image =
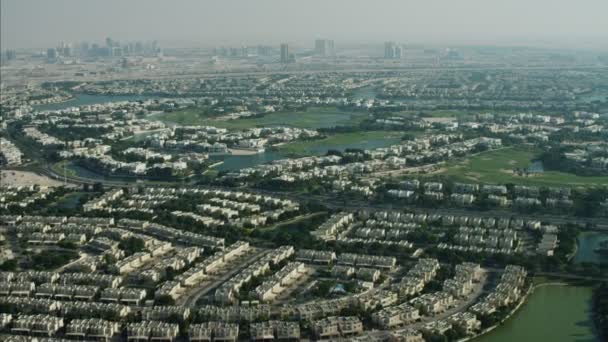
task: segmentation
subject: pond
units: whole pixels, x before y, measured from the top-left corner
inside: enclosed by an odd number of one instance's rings
[[[344,151],[347,149],[359,149],[368,150],[390,146],[398,143],[402,140],[398,137],[387,138],[371,139],[362,140],[358,142],[343,144],[335,144],[320,146],[314,146],[306,150],[309,154],[322,155],[326,154],[329,150],[333,150]]]
[[[571,342],[600,342],[599,338],[595,335],[592,318],[592,289],[588,287],[564,286],[549,286],[538,287],[528,298],[527,302],[509,319],[502,325],[485,335],[473,340],[475,342],[508,342],[519,341],[523,342],[532,341]]]
[[[581,232],[577,238],[578,248],[573,260],[576,263],[588,262],[595,263],[608,262],[608,256],[597,253],[595,251],[600,245],[601,241],[608,241],[608,233],[592,232]]]
[[[223,161],[223,163],[214,167],[219,171],[229,171],[252,167],[273,161],[288,158],[287,151],[280,152],[268,150],[262,153],[251,155],[222,155],[210,156],[211,160]],[[372,149],[389,146],[398,143],[401,137],[384,137],[386,138],[368,139],[364,139],[356,142],[340,144],[333,143],[329,144],[315,144],[309,147],[305,147],[303,151],[305,155],[325,155],[330,150],[344,151],[347,149]]]

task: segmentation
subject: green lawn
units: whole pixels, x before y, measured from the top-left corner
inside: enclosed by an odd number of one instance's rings
[[[66,178],[67,177],[75,178],[79,177],[77,173],[71,167],[71,162],[68,160],[64,160],[54,164],[51,166],[51,170],[55,173],[61,176],[63,176],[65,171]]]
[[[464,160],[451,162],[446,165],[446,169],[442,174],[453,177],[457,180],[462,181],[473,181],[487,183],[511,183],[529,185],[562,186],[596,186],[608,184],[608,176],[588,177],[579,176],[567,173],[552,171],[546,171],[542,173],[531,175],[527,177],[518,175],[511,172],[515,168],[527,168],[535,158],[541,151],[535,148],[517,147],[511,147],[502,149],[480,153]]]
[[[314,230],[321,224],[327,220],[329,214],[326,212],[313,212],[311,213],[302,215],[289,219],[266,228],[262,228],[254,229],[249,232],[254,238],[281,244],[290,244],[297,248],[310,248],[311,243],[314,243],[310,235],[310,231]]]
[[[269,113],[262,117],[254,118],[248,118],[229,120],[219,120],[215,118],[211,118],[200,112],[195,109],[190,109],[154,115],[152,118],[166,122],[184,125],[208,125],[222,128],[233,129],[243,129],[261,126],[273,126],[282,125],[303,128],[318,128],[331,127],[343,125],[356,125],[366,118],[367,114],[362,112],[344,111],[334,107],[311,107],[304,111]]]
[[[279,222],[271,226],[266,227],[262,228],[257,228],[261,231],[267,232],[282,228],[283,227],[287,227],[292,224],[309,220],[320,215],[325,214],[325,212],[315,212],[307,214],[301,215],[300,215],[285,221]]]
[[[211,119],[205,114],[195,108],[187,108],[187,109],[170,112],[166,112],[158,114],[154,114],[149,117],[152,119],[159,120],[164,122],[177,124],[182,125],[207,125]]]
[[[369,149],[390,145],[399,142],[403,133],[391,131],[360,131],[362,132],[342,133],[333,134],[321,139],[302,141],[298,141],[279,146],[279,151],[292,155],[319,154],[323,154],[325,150],[330,149],[360,148]]]
[[[89,194],[90,193],[77,191],[78,192],[72,192],[68,193],[60,198],[56,200],[56,204],[58,207],[67,208],[75,208],[79,203],[80,198]]]
[[[423,113],[423,117],[436,118],[446,117],[455,118],[459,118],[467,116],[471,116],[484,113],[488,111],[478,110],[457,110],[439,109],[437,110],[432,110],[410,111],[406,110],[393,113],[389,114],[392,116],[402,116],[406,117],[420,113]],[[518,114],[520,111],[497,111],[492,113],[498,116]],[[534,114],[547,115],[562,115],[558,112],[548,112],[544,111],[540,112],[534,112],[530,112]]]
[[[392,116],[400,116],[405,117],[414,115],[420,112],[424,113],[424,117],[430,117],[434,118],[447,117],[455,118],[475,114],[476,112],[469,111],[449,110],[445,110],[423,111],[409,111],[401,111],[389,114]]]

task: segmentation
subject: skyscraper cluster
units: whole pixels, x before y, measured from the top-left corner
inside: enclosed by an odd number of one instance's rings
[[[389,41],[384,43],[384,58],[387,59],[400,59],[404,57],[404,47],[400,44],[396,44],[395,42]]]
[[[267,57],[272,55],[276,50],[270,46],[264,45],[258,45],[256,46],[227,47],[223,46],[214,48],[214,55],[222,57],[246,57],[250,56]]]
[[[156,41],[148,42],[137,42],[121,43],[108,37],[105,41],[105,44],[98,44],[94,43],[90,45],[87,41],[75,44],[62,42],[56,47],[47,49],[47,58],[51,61],[61,58],[78,57],[116,57],[139,56],[157,56],[163,52]]]
[[[323,39],[319,39],[315,40],[315,50],[314,48],[315,55],[323,57],[330,57],[335,56],[335,51],[334,42],[333,40]]]
[[[291,63],[295,62],[295,55],[289,52],[289,47],[287,43],[282,43],[280,46],[280,62],[283,63]]]
[[[7,49],[3,55],[2,57],[3,59],[4,60],[8,62],[16,59],[16,52],[15,50],[11,50]]]

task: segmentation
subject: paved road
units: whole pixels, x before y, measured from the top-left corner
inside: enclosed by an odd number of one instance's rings
[[[298,201],[315,201],[324,205],[332,209],[349,210],[355,211],[364,210],[408,210],[415,213],[421,213],[447,215],[464,215],[486,217],[501,217],[499,216],[511,217],[515,216],[518,218],[526,220],[539,220],[551,224],[563,224],[567,223],[584,224],[591,224],[591,230],[604,231],[608,230],[608,218],[582,218],[564,215],[548,214],[523,215],[516,212],[501,210],[477,211],[462,209],[436,209],[422,208],[404,204],[394,205],[392,203],[380,204],[372,204],[361,201],[348,201],[329,196],[312,195],[308,194],[290,193],[243,187],[238,190],[243,190],[254,191],[259,193],[277,196]],[[566,273],[540,272],[536,275],[595,281],[606,281],[608,279],[600,277],[589,277]],[[137,183],[132,182],[114,181],[101,181],[105,186],[112,187],[132,186]],[[59,179],[63,179],[63,177],[53,173],[50,169],[40,168],[37,171],[48,176]],[[68,178],[70,182],[90,184],[94,182],[88,179]],[[234,190],[236,188],[216,186],[209,186],[208,188],[227,190]]]
[[[571,215],[562,215],[541,213],[532,215],[528,215],[506,210],[497,210],[479,211],[456,208],[444,208],[438,209],[424,208],[406,204],[396,204],[390,203],[374,204],[362,201],[347,201],[333,196],[323,195],[316,195],[275,191],[246,187],[237,188],[220,186],[205,186],[209,188],[227,190],[239,190],[254,191],[259,193],[266,194],[299,201],[311,201],[319,203],[331,209],[350,210],[354,211],[367,210],[407,210],[417,213],[463,216],[498,217],[515,217],[526,220],[540,220],[547,223],[560,225],[561,224],[572,223],[585,225],[589,224],[592,228],[589,230],[608,231],[608,218],[587,218],[575,217]],[[121,187],[139,185],[134,181],[123,181],[93,180],[84,178],[68,177],[66,181],[77,184],[92,184],[99,181],[107,187]],[[28,170],[40,173],[55,179],[63,180],[64,177],[55,173],[48,168],[39,168],[33,169],[29,168]]]
[[[60,273],[71,266],[81,261],[85,258],[87,257],[87,255],[83,253],[79,252],[79,258],[60,267],[55,270],[55,272]]]
[[[477,286],[473,289],[472,293],[467,296],[466,299],[457,301],[457,305],[439,314],[431,316],[423,316],[420,322],[414,323],[416,324],[406,325],[409,327],[416,328],[420,328],[429,322],[434,321],[440,320],[448,317],[458,312],[464,311],[478,301],[478,300],[484,293],[484,287],[487,281],[487,275],[484,271],[482,278],[478,283],[474,284]]]
[[[225,282],[232,277],[243,270],[250,265],[256,261],[264,255],[270,251],[268,250],[255,250],[252,254],[247,256],[245,260],[239,261],[238,265],[227,272],[223,274],[212,282],[199,289],[197,289],[189,294],[179,301],[183,301],[183,305],[192,307],[196,305],[197,301],[202,297]],[[227,266],[232,266],[233,262],[229,262]]]

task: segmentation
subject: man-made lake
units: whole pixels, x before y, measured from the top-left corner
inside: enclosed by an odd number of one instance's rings
[[[230,171],[253,167],[262,164],[270,162],[274,160],[284,159],[287,158],[280,153],[272,151],[264,151],[266,152],[250,155],[220,155],[210,156],[210,159],[216,161],[223,161],[223,163],[216,166],[215,168],[219,171]]]
[[[63,102],[34,106],[34,109],[39,111],[52,110],[60,110],[72,107],[97,104],[103,104],[111,102],[132,101],[141,101],[158,98],[153,96],[139,95],[99,95],[77,94],[73,99]]]
[[[374,139],[368,139],[357,142],[346,144],[336,144],[320,146],[316,146],[311,148],[306,151],[311,154],[321,155],[326,154],[329,150],[333,150],[344,151],[347,149],[360,149],[367,150],[374,149],[378,148],[385,147],[396,144],[402,140],[398,137],[386,137],[388,138]]]
[[[594,250],[598,248],[601,242],[608,240],[608,233],[592,232],[584,232],[578,235],[577,241],[578,243],[578,248],[573,260],[576,263],[589,262],[593,263],[608,262],[608,257],[595,252]]]
[[[485,335],[473,340],[475,342],[508,342],[519,341],[523,342],[534,341],[569,342],[599,342],[599,338],[594,333],[592,317],[592,289],[588,287],[562,286],[549,286],[538,287],[528,298],[527,302],[508,320],[502,325]]]
[[[211,160],[223,161],[223,163],[214,167],[219,171],[229,171],[252,167],[273,161],[288,158],[288,155],[281,152],[273,151],[265,151],[265,152],[253,155],[226,155],[210,156]],[[347,149],[372,149],[389,146],[400,141],[399,137],[393,137],[382,139],[369,139],[358,142],[346,144],[334,144],[319,146],[315,146],[306,150],[306,153],[312,155],[324,155],[330,150],[344,151]]]
[[[255,123],[269,126],[288,125],[316,128],[326,128],[346,124],[363,117],[368,114],[361,112],[342,112],[338,110],[318,110],[312,109],[297,115],[290,115],[275,113],[270,114],[259,119],[260,122],[251,122],[253,128]],[[141,101],[158,98],[153,96],[141,95],[96,95],[78,94],[71,100],[60,103],[35,106],[35,110],[59,110],[72,107],[123,101]],[[285,159],[288,155],[273,151],[267,151],[261,154],[251,155],[239,155],[211,156],[212,160],[224,162],[217,166],[216,170],[236,170],[250,167],[280,159]],[[329,149],[343,151],[350,148],[357,149],[371,149],[388,146],[398,142],[399,138],[391,137],[379,139],[369,139],[347,144],[335,144],[319,146],[315,146],[307,150],[306,153],[317,155],[325,155]],[[71,164],[70,168],[82,177],[96,179],[106,179],[108,178],[77,166]],[[365,87],[360,90],[363,94],[367,94],[366,98],[374,98],[375,91],[373,87]],[[142,134],[139,138],[134,136],[133,140],[137,140],[146,136]]]
[[[253,167],[276,160],[289,158],[287,154],[280,152],[267,150],[266,152],[250,155],[213,155],[209,157],[213,161],[223,161],[223,163],[213,167],[219,171],[230,171]],[[325,155],[328,150],[334,150],[343,151],[347,149],[371,149],[388,146],[399,142],[400,138],[388,138],[384,139],[369,139],[364,141],[346,144],[337,144],[318,146],[308,149],[306,153],[312,155]],[[75,172],[79,176],[85,178],[110,180],[111,178],[106,177],[76,165],[70,163],[69,168]],[[126,181],[131,178],[123,177]],[[138,139],[137,135],[134,139]]]

